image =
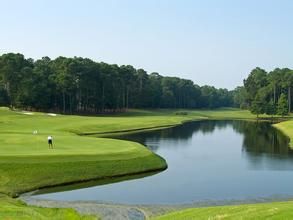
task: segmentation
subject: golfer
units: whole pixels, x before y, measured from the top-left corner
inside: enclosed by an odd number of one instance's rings
[[[52,148],[53,150],[53,138],[50,134],[48,137],[48,141],[49,149]]]

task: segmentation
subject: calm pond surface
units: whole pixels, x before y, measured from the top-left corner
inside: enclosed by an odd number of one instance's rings
[[[42,192],[46,194],[33,196],[39,198],[61,200],[90,200],[131,204],[184,204],[204,201],[223,200],[250,200],[262,198],[293,198],[293,152],[288,146],[288,139],[268,123],[260,123],[240,121],[200,121],[185,124],[177,127],[163,130],[125,136],[120,138],[140,142],[167,160],[168,166],[167,170],[157,174],[145,177],[138,176],[139,179],[135,179],[103,185],[96,185],[102,183],[94,182],[87,185],[80,185],[76,187],[89,187],[74,190],[70,187],[55,189],[55,193]],[[121,178],[113,181],[121,181]],[[68,191],[58,192],[63,190],[72,190]]]

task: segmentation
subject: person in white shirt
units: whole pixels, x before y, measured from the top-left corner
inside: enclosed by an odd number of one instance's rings
[[[49,149],[52,148],[53,150],[53,138],[50,134],[48,137],[48,141]]]

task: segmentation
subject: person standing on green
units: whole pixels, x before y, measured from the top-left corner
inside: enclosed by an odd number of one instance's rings
[[[53,149],[53,138],[50,134],[48,137],[48,140],[49,150],[50,148]]]

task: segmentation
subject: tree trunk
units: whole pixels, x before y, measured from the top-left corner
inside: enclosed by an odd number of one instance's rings
[[[289,85],[288,90],[288,111],[290,114],[291,110],[291,88]]]
[[[69,98],[70,110],[70,114],[72,114],[73,113],[72,108],[73,107],[72,104],[72,95],[70,93]]]
[[[276,85],[274,85],[274,104],[276,104]]]
[[[126,109],[128,109],[129,105],[129,89],[127,85],[126,98]]]
[[[65,104],[66,106],[65,96],[65,92],[63,90],[63,113],[65,113],[66,108]]]
[[[105,107],[105,90],[104,85],[103,83],[102,90],[102,110],[104,113]]]

